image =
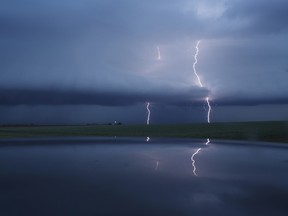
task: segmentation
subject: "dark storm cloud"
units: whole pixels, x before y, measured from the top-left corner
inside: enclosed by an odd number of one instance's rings
[[[271,97],[266,96],[258,97],[260,96],[255,97],[243,96],[242,97],[236,96],[232,97],[232,96],[224,98],[218,98],[213,101],[214,104],[228,106],[243,105],[247,106],[266,105],[270,104],[279,105],[288,104],[288,96],[286,95],[282,96],[280,96],[274,97],[276,96],[269,96]]]
[[[0,89],[0,105],[4,106],[19,105],[92,105],[115,106],[123,106],[149,102],[156,104],[173,104],[188,103],[186,104],[196,103],[202,100],[207,94],[208,90],[204,88],[196,91],[192,88],[185,91],[175,91],[175,89],[166,89],[159,92],[140,92],[134,91],[126,92],[120,89],[117,93],[106,91],[91,91],[67,89],[63,90],[51,89],[28,89],[15,88],[11,89]]]
[[[232,2],[232,1],[227,3],[228,7],[224,15],[225,18],[230,19],[236,22],[245,22],[245,27],[244,29],[248,35],[250,33],[265,34],[286,32],[287,34],[288,28],[288,24],[286,21],[288,18],[288,3],[286,0],[266,1],[261,0],[249,1],[241,1],[237,0]]]
[[[287,79],[288,31],[288,2],[284,0],[269,1],[265,0],[246,1],[236,0],[231,1],[197,0],[149,0],[145,1],[129,0],[73,0],[43,1],[31,0],[23,2],[19,0],[13,1],[2,0],[0,6],[0,105],[11,106],[22,104],[29,105],[43,104],[48,105],[92,105],[123,106],[149,102],[173,104],[179,106],[193,103],[197,106],[199,100],[209,95],[215,104],[232,105],[287,104]],[[192,68],[197,40],[201,40],[197,68],[205,88],[196,87],[198,84]],[[161,60],[158,59],[157,47],[161,52]]]
[[[23,5],[23,10],[19,10],[13,3],[8,3],[7,10],[3,10],[0,23],[3,28],[1,37],[9,41],[10,46],[3,44],[7,51],[3,56],[3,70],[0,83],[3,88],[1,92],[1,105],[34,104],[92,104],[117,106],[128,105],[148,101],[158,103],[178,103],[194,101],[207,95],[208,90],[195,87],[192,92],[180,87],[170,89],[162,88],[164,81],[172,82],[165,77],[166,70],[161,77],[148,79],[145,72],[147,65],[135,51],[140,52],[146,47],[149,41],[165,40],[178,37],[187,26],[183,26],[185,17],[180,10],[174,10],[183,4],[181,3],[158,1],[152,4],[132,1],[103,1],[65,2],[37,3],[32,1],[30,5]],[[148,67],[152,64],[151,74],[156,68],[155,60],[148,62]],[[174,72],[177,77],[179,73],[177,67]]]

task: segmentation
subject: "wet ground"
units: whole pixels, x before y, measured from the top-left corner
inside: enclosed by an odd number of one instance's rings
[[[288,149],[287,145],[240,142],[214,141],[183,139],[161,139],[151,138],[148,143],[145,138],[51,138],[49,139],[20,139],[0,140],[0,215],[86,215],[204,215],[262,215],[288,215],[287,199],[288,195]]]

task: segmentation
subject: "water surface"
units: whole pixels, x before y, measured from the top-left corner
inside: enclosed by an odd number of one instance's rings
[[[53,138],[51,139],[12,139],[0,141],[0,215],[128,215],[246,215],[288,215],[287,199],[288,195],[288,148],[284,145],[274,145],[234,142],[216,142],[212,140],[208,145],[205,140],[177,139],[159,139],[151,138],[148,143],[145,138]]]

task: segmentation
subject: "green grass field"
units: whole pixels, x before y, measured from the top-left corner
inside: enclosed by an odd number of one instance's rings
[[[159,125],[108,125],[78,126],[4,126],[0,127],[0,138],[40,137],[71,136],[140,136],[144,137],[148,136],[153,137],[172,137],[195,138],[208,138],[217,139],[240,140],[244,140],[263,141],[288,143],[288,121],[277,121],[273,122],[252,122],[230,123],[213,123],[209,124],[205,123],[201,124]]]

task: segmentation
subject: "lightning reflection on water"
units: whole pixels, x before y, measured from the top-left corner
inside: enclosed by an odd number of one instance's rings
[[[196,162],[194,158],[201,150],[203,148],[198,148],[194,154],[192,154],[191,158],[193,170],[193,174],[196,176],[197,176],[196,169],[196,167],[195,162]]]

